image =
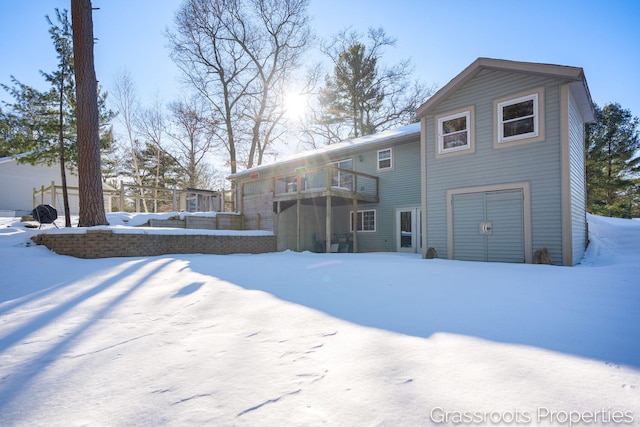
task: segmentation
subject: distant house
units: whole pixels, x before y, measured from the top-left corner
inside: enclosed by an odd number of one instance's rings
[[[31,165],[27,163],[19,163],[19,159],[25,155],[17,155],[0,159],[0,216],[21,216],[30,214],[35,206],[39,204],[48,204],[56,208],[59,215],[65,215],[61,183],[61,177],[59,165],[49,166],[43,164]],[[66,178],[69,191],[69,209],[71,215],[78,215],[79,211],[78,189],[78,177],[76,173],[67,171]],[[111,211],[111,197],[105,197],[105,210]],[[43,193],[39,192],[34,201],[34,189],[41,190],[44,186],[47,190]],[[103,183],[105,190],[114,190]]]
[[[573,265],[579,261],[586,245],[586,218],[583,134],[585,122],[593,121],[593,108],[582,68],[479,58],[416,110],[420,123],[347,141],[291,156],[278,162],[239,172],[228,178],[235,181],[237,206],[244,215],[246,228],[272,230],[277,234],[278,249],[329,251],[405,251],[426,254],[428,248],[434,248],[441,257],[463,260],[513,262],[531,262],[534,250],[547,248],[555,265]]]
[[[17,155],[0,159],[0,210],[7,216],[20,216],[30,214],[33,208],[33,188],[50,187],[52,182],[61,185],[60,170],[59,166],[48,166],[44,164],[32,165],[25,163],[19,163],[19,159],[25,155]],[[62,192],[57,200],[47,200],[45,204],[50,204],[56,208],[59,214],[63,214]],[[78,176],[72,173],[67,173],[67,184],[71,187],[78,187]],[[72,214],[78,214],[78,206],[77,201],[70,208]]]

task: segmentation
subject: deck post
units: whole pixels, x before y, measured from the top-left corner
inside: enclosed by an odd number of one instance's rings
[[[120,192],[119,196],[120,204],[120,212],[125,212],[125,204],[124,206],[125,200],[125,194],[124,181],[121,181],[120,184]]]
[[[327,194],[326,199],[326,234],[325,238],[326,248],[326,253],[331,253],[331,246],[332,224],[332,220],[331,196]]]
[[[53,206],[57,205],[56,204],[56,192],[55,181],[52,181],[51,184],[51,197],[50,204]],[[66,215],[67,215],[66,211],[65,214]]]
[[[357,253],[358,251],[358,230],[357,232],[358,226],[357,220],[358,206],[358,202],[357,197],[354,197],[353,202],[353,219],[352,223],[353,229],[353,253]]]
[[[300,236],[301,222],[300,218],[301,208],[301,201],[299,197],[298,197],[296,201],[296,251],[300,253]]]

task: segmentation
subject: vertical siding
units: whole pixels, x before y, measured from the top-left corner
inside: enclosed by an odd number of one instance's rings
[[[586,208],[585,177],[584,136],[584,123],[575,101],[570,94],[569,101],[569,162],[571,197],[571,212],[572,240],[573,264],[579,263],[584,253],[586,245]]]
[[[272,183],[272,179],[262,179],[260,180],[245,182],[243,189],[244,193],[242,203],[242,207],[245,220],[245,229],[253,230],[258,229],[270,231],[274,231],[274,221]],[[238,183],[239,186],[243,184]]]
[[[447,240],[446,190],[451,189],[529,181],[531,188],[531,216],[532,250],[544,247],[548,248],[555,263],[562,264],[562,258],[560,116],[560,93],[558,81],[538,76],[498,71],[484,70],[448,98],[426,117],[427,223],[427,247],[432,246],[441,254],[448,253]],[[545,141],[537,142],[495,149],[493,145],[495,122],[493,100],[539,87],[544,87]],[[475,153],[435,159],[435,115],[471,105],[475,106]]]

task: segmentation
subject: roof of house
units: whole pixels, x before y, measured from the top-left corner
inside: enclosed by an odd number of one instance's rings
[[[231,175],[226,178],[230,179],[234,179],[276,166],[317,156],[326,156],[340,153],[362,148],[370,148],[379,144],[388,144],[419,136],[420,132],[420,123],[415,123],[400,127],[353,139],[346,140],[338,143],[332,144],[316,149],[300,152],[283,158],[275,162],[254,167]]]
[[[416,117],[422,117],[438,105],[483,70],[493,70],[523,73],[563,79],[571,82],[571,88],[581,113],[587,123],[594,120],[593,104],[583,69],[578,67],[515,61],[487,58],[478,58],[419,107],[416,112]]]
[[[26,153],[25,153],[9,156],[0,158],[0,164],[2,164],[10,162],[15,161],[32,153],[28,152]]]

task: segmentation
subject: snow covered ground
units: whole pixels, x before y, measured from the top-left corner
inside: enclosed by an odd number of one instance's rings
[[[29,238],[36,232],[14,218],[0,218],[0,426],[153,425],[269,426],[468,425],[587,425],[640,424],[640,221],[590,217],[591,244],[583,262],[577,267],[493,264],[421,259],[418,255],[387,253],[365,254],[321,254],[288,252],[258,255],[191,255],[87,260],[55,255],[43,247],[29,245]],[[132,226],[145,218],[120,214],[108,216],[114,227]]]

